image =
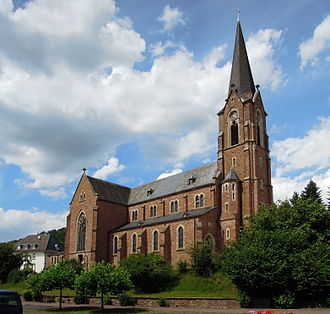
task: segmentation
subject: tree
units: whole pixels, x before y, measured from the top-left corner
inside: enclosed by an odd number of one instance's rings
[[[318,187],[314,181],[310,180],[310,181],[302,192],[301,194],[301,198],[304,200],[311,199],[316,201],[322,204],[322,200],[320,188]]]
[[[128,290],[133,286],[129,278],[129,274],[122,269],[117,268],[113,265],[105,262],[101,262],[93,265],[90,270],[84,272],[76,279],[75,284],[76,295],[84,296],[89,295],[94,296],[98,293],[102,294],[101,295],[101,308],[103,311],[104,303],[104,295],[108,293],[114,294],[116,295]]]
[[[5,282],[11,270],[16,269],[18,269],[22,264],[22,259],[20,255],[15,253],[13,246],[14,245],[10,242],[6,243],[0,243],[0,281]]]
[[[175,278],[174,277],[172,267],[162,256],[153,253],[149,254],[141,253],[143,254],[138,254],[132,255],[125,259],[121,261],[120,266],[128,272],[135,288],[136,292],[155,292],[166,289],[168,287],[172,284]]]
[[[330,212],[326,210],[324,205],[320,204],[317,200],[305,199],[299,199],[293,204],[287,202],[263,208],[251,221],[251,225],[244,229],[240,239],[224,250],[222,264],[222,269],[240,290],[243,295],[247,295],[252,298],[259,297],[272,298],[275,304],[289,296],[291,301],[294,297],[297,304],[310,305],[318,303],[326,303],[327,295],[330,288],[330,271],[329,267],[330,253]]]
[[[59,309],[62,310],[62,293],[64,288],[68,288],[72,289],[77,275],[81,272],[82,268],[75,260],[71,260],[69,261],[63,261],[57,264],[52,266],[41,273],[36,275],[29,276],[28,280],[28,284],[32,291],[36,294],[46,291],[56,289],[60,290],[59,305]]]
[[[216,270],[217,266],[214,262],[213,255],[213,246],[209,243],[201,243],[195,245],[189,249],[189,253],[192,259],[192,265],[193,269],[198,276],[203,277],[208,277],[213,275]]]
[[[330,212],[330,186],[328,187],[327,198],[327,208]]]
[[[291,199],[290,200],[291,204],[294,205],[300,198],[300,196],[298,192],[294,192]]]

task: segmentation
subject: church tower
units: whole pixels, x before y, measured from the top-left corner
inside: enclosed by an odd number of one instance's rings
[[[266,113],[263,104],[258,84],[255,87],[239,19],[237,23],[233,58],[228,95],[223,109],[218,113],[219,119],[218,154],[218,175],[221,180],[221,201],[220,226],[223,244],[229,240],[236,240],[239,235],[239,231],[242,226],[248,223],[247,218],[257,213],[261,204],[272,204],[272,192],[268,137],[266,131]]]

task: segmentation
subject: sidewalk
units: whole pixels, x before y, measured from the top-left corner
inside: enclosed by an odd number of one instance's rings
[[[115,311],[116,309],[120,314],[120,310],[127,313],[128,308],[137,311],[141,310],[142,311],[165,312],[186,313],[226,313],[239,314],[243,313],[248,314],[252,310],[259,311],[266,310],[270,310],[278,312],[298,314],[330,314],[330,309],[321,308],[301,309],[287,309],[283,310],[277,309],[244,309],[240,308],[236,309],[209,309],[197,308],[157,307],[121,306],[105,305],[104,308]],[[40,310],[50,308],[58,308],[58,304],[56,303],[25,302],[23,302],[24,309],[33,310]],[[69,304],[62,304],[63,309],[67,308],[78,309],[94,309],[99,307],[87,304],[83,305]]]

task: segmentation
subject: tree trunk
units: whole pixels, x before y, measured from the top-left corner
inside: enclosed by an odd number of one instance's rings
[[[103,312],[104,307],[104,303],[103,292],[101,294],[101,308]]]

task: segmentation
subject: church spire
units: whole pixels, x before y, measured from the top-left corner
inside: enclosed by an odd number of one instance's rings
[[[231,73],[229,89],[228,95],[232,89],[238,93],[238,94],[244,101],[252,98],[255,92],[255,88],[251,70],[248,58],[243,35],[239,19],[238,18],[236,30],[235,44],[233,58]]]

